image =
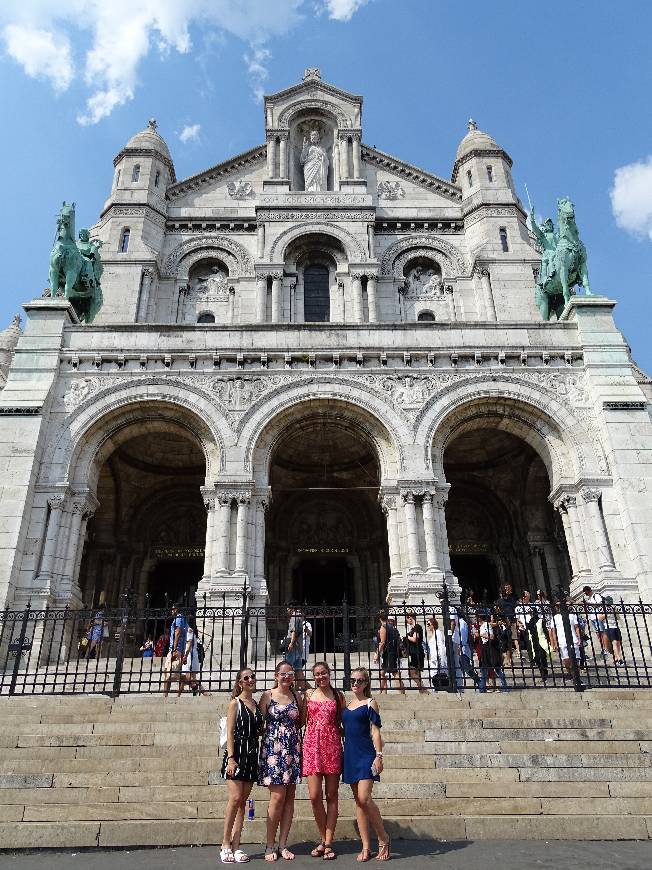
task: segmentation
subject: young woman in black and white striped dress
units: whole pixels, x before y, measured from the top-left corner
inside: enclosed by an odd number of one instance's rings
[[[246,805],[254,783],[258,780],[258,761],[260,737],[263,727],[263,717],[252,694],[255,684],[256,676],[249,667],[238,671],[227,713],[227,741],[221,774],[228,783],[228,800],[225,812],[223,841],[220,853],[221,863],[246,863],[250,858],[239,848]]]

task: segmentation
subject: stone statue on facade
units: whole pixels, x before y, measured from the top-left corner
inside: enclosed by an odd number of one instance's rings
[[[535,292],[535,299],[544,320],[549,320],[553,312],[560,318],[566,304],[570,301],[575,284],[584,287],[586,295],[592,295],[588,277],[586,248],[580,239],[575,219],[574,205],[568,197],[558,199],[558,231],[555,233],[553,221],[549,218],[539,227],[531,210],[531,227],[536,239],[542,250],[542,258],[541,269]]]
[[[329,161],[326,151],[320,144],[320,138],[318,130],[311,130],[309,140],[304,137],[300,160],[304,173],[304,191],[309,192],[318,192],[327,190],[327,181]]]
[[[57,218],[56,240],[50,256],[49,289],[51,297],[62,296],[71,302],[79,319],[84,322],[91,323],[102,305],[101,277],[103,269],[100,255],[101,241],[91,240],[89,231],[85,229],[80,230],[78,243],[74,240],[75,220],[75,204],[64,202]]]
[[[217,266],[212,266],[210,274],[206,276],[198,276],[196,286],[202,297],[214,297],[227,292],[227,275]]]

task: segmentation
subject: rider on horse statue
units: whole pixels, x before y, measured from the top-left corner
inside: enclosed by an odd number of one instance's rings
[[[101,240],[91,240],[88,229],[80,229],[78,242],[74,241],[75,218],[75,205],[64,202],[57,219],[56,241],[50,256],[49,291],[51,297],[62,296],[71,302],[79,319],[84,322],[91,323],[102,305],[102,294],[100,282],[103,270],[100,256]]]
[[[533,208],[530,214],[532,232],[542,250],[542,256],[540,273],[536,288],[535,299],[544,320],[549,320],[553,311],[559,319],[574,290],[576,284],[583,287],[586,295],[592,295],[588,278],[586,249],[580,239],[576,223],[573,203],[565,197],[558,199],[558,232],[555,232],[553,221],[548,217],[540,228],[536,223]]]

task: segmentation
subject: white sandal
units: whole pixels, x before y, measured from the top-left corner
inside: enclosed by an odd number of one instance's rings
[[[230,863],[234,863],[236,859],[230,847],[221,847],[220,852],[220,859],[221,863],[225,864]]]
[[[250,857],[246,853],[240,849],[237,849],[233,854],[234,859],[235,863],[246,863],[250,861]]]

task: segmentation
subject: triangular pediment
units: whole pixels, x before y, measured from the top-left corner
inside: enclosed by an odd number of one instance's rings
[[[273,94],[264,96],[265,125],[267,130],[288,129],[292,117],[303,110],[322,110],[335,116],[340,128],[359,128],[361,125],[363,97],[344,91],[321,79],[319,70],[307,70],[303,81]]]
[[[266,145],[262,144],[199,173],[184,179],[167,188],[167,197],[173,205],[181,205],[184,199],[192,198],[194,194],[203,195],[205,191],[227,185],[231,181],[236,181],[240,179],[248,180],[250,176],[254,176],[265,166],[266,156]]]
[[[362,158],[365,163],[376,168],[380,180],[387,176],[398,179],[405,184],[413,185],[418,188],[428,190],[448,203],[454,203],[459,206],[462,198],[461,188],[435,175],[397,158],[369,146],[362,145]]]

